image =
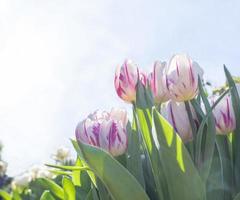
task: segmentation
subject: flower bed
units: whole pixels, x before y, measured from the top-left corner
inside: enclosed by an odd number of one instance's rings
[[[240,101],[239,97],[240,85],[236,83],[224,65],[227,83],[220,91],[206,89],[203,70],[198,63],[194,61],[186,54],[177,54],[172,57],[168,63],[159,61],[155,62],[151,73],[147,76],[132,60],[127,60],[116,69],[114,83],[117,95],[132,107],[133,115],[131,123],[126,111],[122,109],[114,108],[109,111],[96,111],[80,121],[75,130],[76,139],[72,143],[78,155],[75,163],[63,161],[67,154],[67,149],[61,149],[54,157],[57,162],[56,165],[48,165],[36,171],[35,176],[28,180],[30,176],[14,177],[11,190],[1,190],[0,195],[5,199],[28,199],[31,194],[33,199],[60,199],[127,200],[135,199],[148,200],[236,200],[240,199]],[[28,184],[15,184],[24,181]]]

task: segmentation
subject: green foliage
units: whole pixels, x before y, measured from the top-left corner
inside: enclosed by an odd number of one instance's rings
[[[210,104],[202,81],[199,78],[199,95],[190,102],[185,102],[194,137],[192,142],[184,144],[178,134],[165,118],[161,115],[159,107],[154,105],[151,91],[140,82],[137,85],[137,96],[136,101],[133,105],[133,123],[128,122],[127,128],[128,142],[128,148],[125,154],[115,158],[102,149],[73,140],[72,143],[78,155],[74,165],[48,165],[52,172],[58,175],[55,179],[40,178],[30,183],[29,186],[22,191],[15,190],[8,193],[0,189],[0,197],[6,200],[92,200],[149,200],[240,200],[240,98],[234,80],[230,74],[226,67],[224,67],[225,72],[228,82],[228,87],[213,105]],[[233,105],[237,122],[237,129],[231,134],[227,135],[216,135],[215,120],[213,114],[213,110],[225,95],[229,94],[230,91]],[[194,122],[191,109],[190,108],[191,104],[196,112],[199,123],[198,127]]]
[[[81,143],[79,143],[80,148],[82,152],[78,155],[86,161],[89,166],[93,171],[105,185],[111,195],[112,198],[117,200],[126,199],[149,199],[140,184],[136,180],[122,165],[106,152],[98,148]]]

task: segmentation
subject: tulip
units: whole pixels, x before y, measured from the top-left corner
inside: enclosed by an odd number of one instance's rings
[[[226,134],[231,132],[235,130],[236,126],[236,121],[232,104],[231,97],[229,94],[228,96],[226,96],[222,99],[220,101],[215,107],[213,110],[213,113],[215,120],[217,134]],[[217,96],[215,96],[211,98],[211,104],[214,104],[215,100],[220,97]]]
[[[196,95],[198,91],[198,77],[199,75],[201,79],[203,75],[203,71],[200,66],[196,62],[192,61],[190,57],[188,55],[184,54],[177,54],[172,57],[167,68],[166,69],[166,79],[165,83],[168,90],[169,95],[172,100],[180,102],[185,101],[187,101],[193,99]]]
[[[125,110],[115,109],[114,107],[109,114],[107,111],[101,112],[97,111],[89,115],[88,118],[80,122],[77,127],[75,132],[77,140],[87,144],[101,148],[109,152],[111,155],[116,156],[122,155],[126,151],[127,147],[127,137],[126,132],[127,118],[127,114]]]
[[[175,130],[179,135],[183,141],[183,142],[187,142],[192,140],[192,130],[190,122],[188,116],[187,111],[183,102],[176,102],[171,100],[164,104],[161,110],[162,115],[163,115],[168,122],[172,125]],[[191,105],[191,109],[195,123],[197,123],[197,119],[196,114]]]
[[[154,100],[155,103],[158,104],[165,102],[168,100],[169,100],[168,91],[166,85],[164,81],[165,80],[164,71],[166,68],[166,62],[162,62],[156,61],[154,64],[153,72],[149,74],[148,80],[151,90],[153,94]]]
[[[136,64],[135,64],[130,60],[126,60],[122,66],[118,66],[115,73],[115,78],[114,82],[116,91],[118,96],[125,101],[130,103],[135,101],[136,99],[136,86],[140,75],[139,74],[138,68]]]

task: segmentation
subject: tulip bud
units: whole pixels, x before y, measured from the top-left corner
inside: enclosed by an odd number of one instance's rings
[[[187,111],[183,102],[176,102],[171,100],[164,104],[161,110],[162,115],[165,117],[168,122],[172,125],[175,130],[179,135],[183,141],[183,142],[187,142],[192,140],[192,130],[190,122],[188,116]],[[191,105],[191,109],[195,123],[197,123],[197,119],[196,114]]]
[[[236,126],[236,121],[232,104],[231,97],[229,94],[228,96],[226,96],[222,99],[220,101],[215,107],[213,110],[213,113],[215,120],[217,134],[226,134],[231,132],[235,130]],[[219,97],[216,96],[211,98],[211,104],[215,104],[214,103]]]
[[[127,118],[127,114],[125,110],[122,110],[113,108],[110,113],[106,112],[105,111],[101,113],[98,111],[88,116],[88,118],[79,123],[75,131],[77,140],[78,140],[84,143],[104,149],[114,156],[118,156],[122,154],[126,151],[127,147],[127,137],[126,132]]]
[[[201,79],[203,75],[203,71],[202,69],[198,64],[197,62],[192,61],[190,57],[188,55],[184,54],[177,54],[172,57],[166,70],[166,81],[165,83],[168,90],[169,95],[172,100],[180,102],[185,101],[187,101],[193,99],[196,95],[198,91],[198,77],[199,75]]]
[[[115,78],[114,82],[116,91],[119,97],[123,99],[125,101],[130,103],[135,101],[136,99],[136,87],[139,77],[139,73],[137,65],[135,64],[130,60],[126,60],[123,65],[118,67],[116,70],[115,74]]]
[[[154,64],[153,72],[149,74],[148,81],[152,91],[155,103],[159,104],[165,102],[169,99],[168,92],[165,82],[164,83],[165,78],[164,71],[166,68],[166,62],[162,62],[156,61]]]

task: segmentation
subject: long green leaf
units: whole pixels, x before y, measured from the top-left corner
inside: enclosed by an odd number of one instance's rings
[[[240,191],[240,100],[238,92],[234,81],[230,73],[224,64],[224,69],[225,73],[229,86],[231,89],[231,93],[233,108],[235,114],[236,120],[236,128],[232,136],[232,145],[233,161],[234,175],[237,193],[238,192]]]
[[[81,170],[75,170],[77,171],[73,171],[72,176],[72,180],[75,186],[81,186],[81,179],[80,181],[81,175]],[[75,166],[80,167],[82,166],[81,162],[79,158],[78,157],[75,163]]]
[[[75,200],[76,196],[76,193],[75,188],[70,178],[69,178],[65,176],[64,176],[62,180],[62,184],[64,192],[64,200]]]
[[[55,200],[55,198],[51,195],[50,191],[44,191],[44,192],[41,197],[40,200]]]
[[[159,153],[156,141],[154,139],[152,132],[152,108],[153,104],[151,98],[146,89],[143,85],[139,82],[137,86],[137,92],[136,111],[138,120],[138,124],[136,124],[140,127],[144,145],[146,154],[146,159],[149,159],[149,163],[151,168],[152,173],[154,176],[154,182],[156,186],[156,190],[158,195],[158,198],[162,200],[168,198],[168,190],[166,184],[164,175],[161,169],[161,162]]]
[[[212,161],[211,168],[206,185],[207,199],[210,200],[224,200],[224,189],[223,178],[223,174],[221,168],[221,162],[218,150],[215,147],[214,155]]]
[[[195,157],[198,165],[199,162],[201,162],[201,156],[203,150],[202,147],[203,146],[202,141],[206,139],[205,135],[204,134],[204,129],[207,124],[209,116],[210,117],[211,117],[213,109],[217,106],[220,102],[229,92],[229,90],[226,90],[216,101],[212,106],[210,110],[209,109],[205,116],[201,114],[201,123],[198,129],[197,135],[196,148],[196,153]],[[194,109],[198,112],[204,112],[199,110],[201,110],[201,106],[199,105],[198,104],[196,100],[192,100],[191,102],[193,103],[194,107]]]
[[[12,199],[10,194],[9,194],[5,191],[4,190],[0,190],[0,197],[1,197],[5,200],[11,200]]]
[[[44,187],[45,188],[51,191],[52,193],[53,194],[60,199],[64,199],[64,192],[62,188],[57,184],[53,181],[45,178],[41,178],[37,180],[37,184],[38,183]]]
[[[100,200],[111,200],[111,198],[103,182],[98,178],[97,179],[97,187]]]
[[[201,149],[201,152],[203,152],[202,160],[198,160],[197,163],[200,170],[200,174],[205,183],[206,182],[209,174],[210,172],[212,160],[214,152],[215,144],[215,138],[216,134],[215,121],[212,113],[212,109],[209,103],[202,85],[202,82],[200,78],[198,79],[199,87],[199,91],[204,105],[207,113],[209,113],[209,115],[207,119],[207,126],[204,132],[204,135],[200,138],[196,138],[204,141],[201,142],[202,151]]]
[[[240,200],[240,193],[239,193],[235,196],[234,200]]]
[[[145,188],[145,184],[144,180],[142,163],[141,154],[141,148],[140,133],[137,126],[136,125],[136,120],[137,120],[135,115],[136,115],[135,111],[133,111],[134,118],[134,122],[132,127],[132,129],[130,124],[128,124],[127,129],[128,137],[128,141],[127,160],[127,168],[130,173],[134,176],[143,187],[144,188]]]
[[[66,166],[56,165],[46,164],[46,166],[58,169],[66,170],[70,171],[74,171],[87,170],[91,170],[87,167],[75,166]]]
[[[231,158],[228,145],[227,136],[218,135],[216,138],[217,149],[218,149],[220,159],[221,169],[221,173],[223,189],[224,195],[223,193],[224,199],[225,200],[231,200],[232,198],[233,181],[232,172]],[[218,168],[219,170],[219,165]]]
[[[136,199],[147,200],[149,199],[145,192],[141,186],[133,176],[117,161],[109,154],[102,149],[87,145],[79,142],[79,144],[83,158],[84,158],[89,166],[105,185],[114,200],[127,200]]]
[[[87,163],[84,161],[84,157],[82,153],[81,149],[80,149],[77,141],[71,140],[72,143],[80,159],[82,166],[87,167],[88,167]],[[96,182],[96,178],[93,172],[88,170],[87,173],[90,178],[92,182],[95,186],[96,187],[97,187]],[[86,178],[84,171],[81,175],[81,179],[82,177],[85,179],[87,179],[87,176]],[[83,173],[83,176],[82,175]]]
[[[175,132],[173,127],[154,109],[153,111],[154,125],[160,146],[160,154],[164,172],[166,176],[170,197],[171,200],[181,199],[188,200],[203,200],[206,198],[205,187],[191,158],[188,152],[177,133]]]

